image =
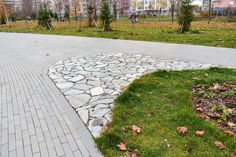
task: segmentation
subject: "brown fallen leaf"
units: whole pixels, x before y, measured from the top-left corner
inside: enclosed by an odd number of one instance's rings
[[[236,157],[236,149],[235,149],[231,156],[232,157]]]
[[[122,92],[123,90],[123,92],[127,90],[128,88],[128,86],[126,85],[121,85],[120,88]]]
[[[229,136],[234,137],[235,135],[235,133],[229,130],[225,130],[224,133]]]
[[[132,152],[126,152],[124,156],[125,157],[138,157],[137,154],[136,154]]]
[[[134,135],[139,134],[141,132],[141,128],[135,125],[132,125],[131,128]]]
[[[216,147],[218,147],[220,149],[224,149],[225,147],[223,143],[219,141],[215,141],[214,143]]]
[[[187,133],[188,129],[188,128],[183,126],[181,127],[177,127],[177,129],[178,133],[183,135],[183,134]]]
[[[205,132],[206,131],[196,131],[196,133],[195,134],[200,137],[204,136]]]
[[[127,150],[126,146],[127,145],[121,142],[116,146],[120,149],[118,150],[126,151]]]
[[[196,108],[197,113],[202,113],[203,111],[203,109],[199,107],[200,108]]]

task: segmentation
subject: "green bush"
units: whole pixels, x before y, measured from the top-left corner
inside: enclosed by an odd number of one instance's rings
[[[192,22],[194,17],[193,18],[193,13],[191,4],[191,0],[181,0],[181,6],[179,11],[178,22],[181,27],[180,29],[180,33],[188,32],[190,30],[191,22]]]
[[[46,8],[42,8],[42,6],[39,10],[37,15],[38,25],[47,29],[51,29],[52,28],[51,19],[49,11],[48,12]]]
[[[107,1],[103,0],[102,2],[101,9],[101,13],[100,17],[101,23],[103,30],[103,32],[109,31],[110,29],[110,25],[112,21],[112,16],[110,12],[109,5],[109,3]]]
[[[1,15],[0,19],[0,23],[1,25],[6,24],[5,16],[3,15]]]

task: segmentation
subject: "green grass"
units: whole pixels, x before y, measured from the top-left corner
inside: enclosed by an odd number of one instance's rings
[[[5,32],[13,32],[36,33],[43,34],[64,35],[68,35],[90,37],[108,38],[115,39],[139,40],[144,41],[164,42],[173,43],[199,45],[212,46],[221,47],[236,48],[236,23],[212,22],[208,25],[206,21],[194,22],[190,33],[182,34],[176,33],[179,27],[177,23],[165,22],[159,22],[154,20],[144,19],[140,19],[140,22],[133,26],[127,19],[123,19],[112,23],[112,27],[113,31],[102,33],[100,27],[92,28],[85,27],[86,23],[84,21],[83,26],[81,33],[78,30],[78,25],[80,24],[63,22],[61,23],[54,22],[53,24],[55,29],[51,30],[47,30],[41,29],[36,27],[36,22],[30,22],[27,27],[23,22],[19,22],[13,25],[12,29],[6,26],[0,26],[0,31]]]
[[[106,157],[114,157],[122,156],[124,152],[118,150],[116,145],[121,142],[126,143],[128,148],[132,150],[137,150],[138,156],[143,157],[229,157],[236,147],[236,142],[235,138],[225,136],[213,123],[204,121],[204,120],[197,116],[192,106],[191,97],[191,90],[194,85],[200,83],[206,83],[230,81],[236,82],[236,70],[230,69],[223,69],[213,68],[208,70],[171,71],[158,71],[154,73],[143,76],[139,79],[134,81],[128,88],[128,90],[118,97],[113,112],[113,120],[109,128],[101,137],[96,139],[99,148]],[[142,132],[136,136],[132,135],[131,131],[123,131],[123,127],[134,125],[142,126]],[[179,135],[175,129],[180,126],[185,126],[189,129],[186,135]],[[221,141],[227,148],[223,150],[219,150],[213,143],[217,140]],[[194,132],[198,130],[205,130],[205,135],[202,137],[197,137]],[[171,144],[170,148],[166,147],[164,139],[167,139],[169,144]]]

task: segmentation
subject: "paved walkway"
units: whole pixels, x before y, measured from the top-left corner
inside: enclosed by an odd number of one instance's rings
[[[117,53],[121,52],[126,53],[137,53],[170,59],[178,59],[202,63],[217,64],[230,67],[236,67],[236,49],[231,49],[217,48],[198,46],[193,46],[132,41],[113,40],[89,38],[69,37],[41,35],[6,33],[0,33],[0,123],[0,157],[29,156],[40,156],[44,157],[49,156],[90,156],[97,157],[101,156],[97,149],[92,137],[80,119],[47,75],[47,68],[58,60],[72,56],[81,56],[91,53]]]

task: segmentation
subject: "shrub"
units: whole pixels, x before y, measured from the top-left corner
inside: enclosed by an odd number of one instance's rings
[[[180,29],[180,33],[183,33],[189,31],[191,24],[191,23],[193,20],[193,13],[191,4],[191,0],[182,0],[181,3],[181,5],[178,18],[178,22],[181,27]]]
[[[42,8],[42,6],[39,10],[37,15],[38,25],[43,27],[47,29],[51,29],[52,28],[50,14],[47,10],[46,8]]]
[[[112,16],[110,12],[109,5],[109,3],[107,1],[103,0],[102,2],[101,9],[101,13],[100,18],[103,30],[103,32],[105,32],[109,30],[110,30],[110,25],[112,21]]]
[[[5,16],[3,15],[1,15],[0,19],[0,23],[1,25],[6,24]]]

